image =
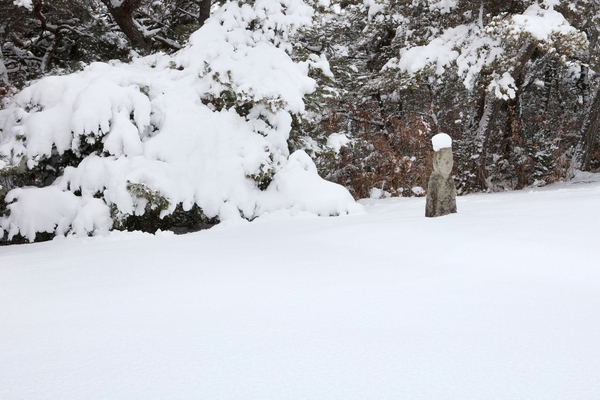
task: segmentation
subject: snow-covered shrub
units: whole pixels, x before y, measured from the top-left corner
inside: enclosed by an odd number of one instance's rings
[[[445,11],[430,5],[429,12],[441,22],[438,29],[432,29],[424,43],[415,43],[400,48],[398,56],[389,60],[383,70],[397,71],[397,79],[402,85],[428,87],[440,99],[447,99],[435,117],[442,130],[451,132],[457,143],[455,157],[457,166],[462,173],[459,179],[459,193],[475,190],[500,190],[521,188],[539,179],[549,182],[565,176],[570,168],[558,161],[565,155],[564,149],[559,150],[556,143],[567,144],[567,132],[579,130],[573,120],[574,112],[564,113],[565,104],[572,104],[578,79],[564,79],[576,69],[578,75],[590,50],[586,32],[573,26],[564,14],[566,5],[572,2],[549,0],[515,2],[508,10],[506,2],[448,2]],[[558,101],[565,103],[552,110],[550,87],[559,92]],[[405,39],[415,35],[413,31],[406,29],[401,33]],[[542,91],[536,81],[548,87]],[[558,80],[555,74],[564,77]]]
[[[22,170],[21,179],[5,180],[11,187],[27,185],[39,186],[11,190],[2,201],[5,215],[0,220],[0,227],[8,232],[8,239],[20,235],[32,241],[38,232],[83,235],[106,231],[111,228],[153,230],[164,226],[164,219],[177,214],[171,221],[188,227],[230,218],[252,218],[280,208],[294,208],[324,215],[346,213],[356,207],[350,194],[340,186],[321,180],[310,158],[302,152],[289,154],[287,143],[293,117],[304,113],[304,96],[315,89],[315,81],[308,77],[308,63],[294,62],[287,53],[292,49],[288,39],[297,29],[310,23],[313,9],[300,0],[257,0],[252,5],[228,2],[198,31],[192,35],[186,47],[174,55],[154,55],[134,60],[131,64],[113,63],[94,63],[80,72],[66,76],[45,78],[19,92],[0,114],[0,172]]]

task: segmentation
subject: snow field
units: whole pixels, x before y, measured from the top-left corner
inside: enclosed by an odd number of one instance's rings
[[[112,232],[108,237],[74,238],[0,249],[0,398],[73,399],[77,398],[329,399],[401,398],[420,399],[597,399],[600,395],[600,253],[598,238],[600,183],[591,174],[571,184],[529,191],[459,197],[457,214],[439,218],[424,218],[424,198],[364,200],[365,212],[333,218],[320,218],[311,213],[282,211],[264,215],[251,223],[232,219],[210,230],[183,236]]]

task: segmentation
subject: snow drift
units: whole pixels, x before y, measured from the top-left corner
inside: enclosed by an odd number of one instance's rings
[[[4,171],[56,171],[50,188],[17,188],[7,193],[7,214],[0,219],[0,234],[7,230],[9,239],[18,233],[32,241],[37,232],[84,235],[105,232],[121,219],[153,210],[162,218],[179,208],[186,212],[197,206],[206,218],[222,220],[241,217],[251,219],[264,213],[284,208],[326,215],[347,213],[359,207],[345,189],[320,178],[313,163],[305,153],[297,152],[290,156],[287,145],[294,115],[304,113],[303,96],[315,90],[315,81],[308,77],[309,62],[295,62],[287,55],[291,48],[288,38],[299,28],[311,22],[313,9],[300,0],[257,0],[254,5],[227,3],[192,37],[186,47],[174,55],[159,54],[137,59],[130,63],[94,63],[80,72],[66,76],[44,78],[16,95],[0,114],[0,166]]]

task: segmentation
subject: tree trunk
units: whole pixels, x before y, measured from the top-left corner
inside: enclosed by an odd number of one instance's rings
[[[556,69],[553,67],[545,71],[544,78],[544,93],[542,99],[542,109],[540,110],[541,114],[545,114],[548,108],[550,102],[552,91],[552,87],[556,79]]]
[[[51,45],[46,51],[42,59],[40,66],[40,72],[44,73],[48,72],[49,68],[59,44],[61,37],[60,35],[55,35]]]
[[[581,169],[584,171],[589,171],[591,166],[592,155],[600,127],[600,91],[596,93],[595,98],[587,116],[587,121],[584,126],[582,138],[583,146],[582,146]]]
[[[5,89],[5,88],[9,86],[8,72],[4,62],[4,59],[2,49],[5,37],[5,27],[0,25],[0,96]]]
[[[493,189],[488,180],[488,176],[486,167],[487,149],[489,141],[490,132],[490,128],[505,100],[494,97],[488,100],[489,95],[484,93],[485,99],[485,105],[478,124],[475,136],[479,149],[479,153],[477,173],[480,184],[484,187]],[[518,55],[518,62],[512,72],[513,78],[517,81],[524,71],[526,65],[536,48],[536,44],[531,41],[527,41],[520,49]]]
[[[590,85],[589,70],[589,66],[583,63],[580,68],[580,78],[578,82],[578,86],[581,90],[582,94],[582,106],[586,108],[590,105]]]
[[[51,33],[54,37],[51,46],[46,50],[41,62],[40,66],[40,70],[43,74],[47,72],[51,64],[56,50],[62,37],[62,30],[56,27],[54,27],[48,24],[46,19],[42,12],[43,2],[39,1],[34,4],[34,13],[40,22],[42,29]]]
[[[200,4],[198,19],[198,23],[202,26],[204,23],[210,16],[212,1],[213,0],[199,0],[199,6]]]
[[[1,93],[5,87],[9,86],[8,74],[7,69],[5,65],[3,56],[2,51],[2,43],[0,40],[0,95],[3,93]]]
[[[478,160],[477,175],[481,186],[489,189],[493,189],[488,181],[488,176],[486,166],[487,150],[489,138],[490,123],[495,120],[503,102],[501,99],[494,98],[490,101],[486,101],[485,107],[476,132],[476,141],[478,148],[479,155]]]
[[[102,0],[108,9],[110,13],[121,30],[128,38],[134,47],[147,54],[151,51],[151,41],[145,37],[133,18],[133,14],[140,4],[142,0],[124,0],[120,6],[115,7],[111,4],[111,0]]]

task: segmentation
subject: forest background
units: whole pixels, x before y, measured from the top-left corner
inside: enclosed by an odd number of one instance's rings
[[[571,178],[576,170],[597,171],[600,167],[598,132],[600,125],[599,38],[598,23],[600,5],[597,1],[523,0],[493,1],[435,0],[324,0],[303,2],[312,8],[311,21],[287,33],[283,24],[271,29],[291,44],[284,49],[295,62],[310,64],[309,76],[317,81],[316,89],[304,95],[305,111],[292,113],[291,129],[286,142],[290,152],[301,149],[311,156],[321,177],[344,186],[356,198],[424,195],[431,168],[431,137],[440,132],[448,133],[454,140],[455,162],[454,176],[459,194],[519,189],[529,186],[541,186]],[[172,54],[185,47],[189,36],[226,2],[203,0],[148,1],[144,0],[19,0],[0,3],[0,95],[6,108],[19,91],[43,77],[72,74],[94,62],[125,61],[154,54]],[[17,187],[46,187],[59,178],[65,168],[82,161],[61,152],[34,165],[6,168],[1,171],[0,212],[10,215],[10,202],[4,196]],[[130,214],[121,228],[151,231],[171,227],[155,222],[165,216],[148,210]],[[168,224],[189,227],[218,222],[219,215],[208,217],[200,210],[179,209]],[[210,98],[211,107],[230,108],[245,118],[254,104],[246,98],[242,104],[229,98],[230,92],[224,90]],[[148,200],[148,208],[156,207],[158,194],[133,185],[127,189]],[[273,181],[270,168],[252,176],[261,191]],[[296,2],[271,0],[291,15]],[[247,31],[262,30],[260,20],[252,20],[243,27]],[[238,2],[254,8],[268,1]],[[9,238],[12,243],[26,239],[17,233]],[[49,237],[38,234],[37,241]]]

